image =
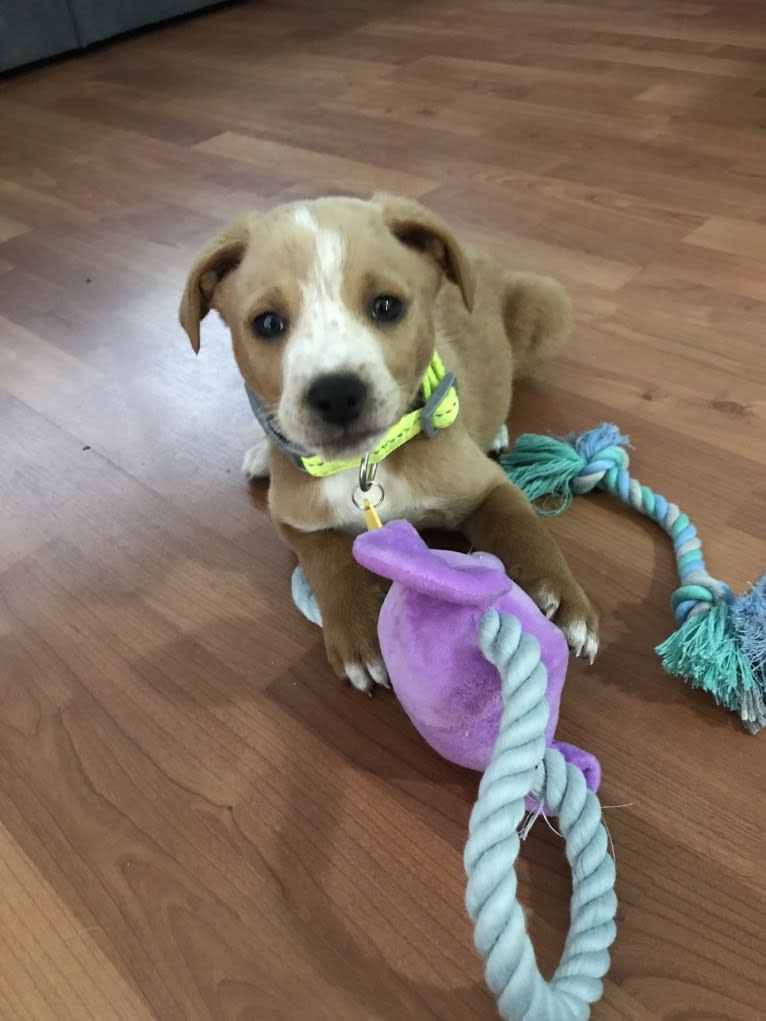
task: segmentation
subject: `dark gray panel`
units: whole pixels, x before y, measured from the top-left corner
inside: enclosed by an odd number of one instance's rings
[[[0,70],[7,70],[37,60],[52,56],[78,47],[79,43],[66,0],[0,0]]]
[[[206,7],[211,5],[211,0],[68,0],[78,33],[84,44],[91,44],[121,33]]]

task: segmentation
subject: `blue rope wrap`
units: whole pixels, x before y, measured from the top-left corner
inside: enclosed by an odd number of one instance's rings
[[[496,666],[501,676],[504,708],[491,761],[483,776],[471,816],[464,858],[468,881],[465,905],[475,925],[475,946],[486,962],[485,980],[497,997],[500,1014],[507,1021],[587,1021],[591,1004],[600,998],[610,961],[609,949],[616,935],[615,865],[608,852],[608,841],[597,796],[588,790],[583,773],[553,748],[546,748],[544,733],[549,711],[546,699],[547,675],[536,639],[523,633],[517,617],[492,610],[481,617],[478,642],[485,657]],[[540,799],[546,811],[558,817],[574,881],[570,907],[570,926],[561,960],[550,983],[541,976],[517,896],[516,861],[522,844],[519,829],[529,793]]]

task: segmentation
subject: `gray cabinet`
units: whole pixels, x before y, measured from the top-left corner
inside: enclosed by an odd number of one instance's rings
[[[97,43],[119,34],[213,5],[214,0],[0,0],[0,71],[8,70],[25,64]]]
[[[212,5],[210,0],[68,0],[68,5],[71,11],[82,46],[98,42],[118,34]]]
[[[64,0],[0,0],[0,70],[8,69],[74,49],[80,45],[69,6]]]

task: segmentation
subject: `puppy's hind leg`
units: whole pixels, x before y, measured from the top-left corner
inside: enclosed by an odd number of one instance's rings
[[[531,273],[509,273],[505,278],[505,288],[502,297],[503,318],[506,332],[512,347],[514,359],[514,378],[521,378],[531,373],[539,364],[552,356],[562,345],[570,333],[572,322],[572,311],[570,299],[562,285],[552,278]]]

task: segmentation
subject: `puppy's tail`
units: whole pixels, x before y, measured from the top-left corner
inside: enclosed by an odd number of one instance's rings
[[[507,277],[504,299],[503,315],[506,332],[513,350],[514,362],[514,378],[521,378],[530,374],[561,347],[569,335],[572,325],[572,308],[570,299],[562,285],[550,277],[527,273],[515,273]]]

